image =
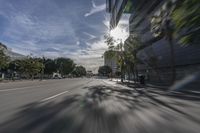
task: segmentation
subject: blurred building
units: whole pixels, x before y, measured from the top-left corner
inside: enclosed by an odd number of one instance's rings
[[[146,75],[148,81],[151,82],[156,83],[169,84],[172,77],[172,73],[170,64],[171,62],[170,48],[168,42],[165,38],[154,37],[151,31],[151,19],[154,14],[164,5],[167,0],[107,0],[107,6],[106,11],[111,14],[110,27],[111,30],[116,27],[123,13],[126,13],[130,14],[129,23],[129,29],[130,35],[127,39],[128,42],[132,35],[137,34],[140,38],[142,42],[140,48],[137,53],[137,57],[140,61],[140,64],[137,65],[137,68],[140,74]],[[180,44],[176,41],[174,41],[174,50],[175,56],[174,54],[176,73],[176,80],[181,79],[189,74],[196,73],[194,72],[200,71],[200,46],[195,44],[184,46]]]
[[[0,49],[7,49],[7,47],[3,44],[0,42]]]
[[[11,60],[22,59],[26,57],[23,55],[12,51],[11,49],[7,48],[7,46],[0,42],[0,50],[4,50],[2,51],[8,56],[9,56]]]
[[[105,56],[104,57],[104,64],[105,66],[109,66],[112,70],[112,73],[115,74],[118,68],[117,59],[117,51],[114,51],[113,56],[108,57],[110,56]],[[103,54],[106,55],[106,53],[107,51]]]

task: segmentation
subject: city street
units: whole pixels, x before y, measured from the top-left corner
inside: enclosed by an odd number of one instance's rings
[[[0,0],[0,133],[200,133],[200,14],[200,0]]]
[[[136,85],[131,85],[132,88],[115,83],[106,79],[97,79],[78,78],[74,79],[47,80],[41,81],[25,81],[0,84],[0,132],[5,133],[58,133],[62,132],[73,133],[161,133],[198,133],[200,130],[200,118],[199,113],[200,103],[199,105],[200,98],[194,95],[164,91],[153,88],[147,88]]]

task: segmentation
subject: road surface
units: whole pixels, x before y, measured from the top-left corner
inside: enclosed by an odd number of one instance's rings
[[[164,91],[151,88],[146,88],[132,85],[133,89],[107,80],[95,79],[79,78],[77,79],[67,79],[38,81],[26,81],[10,83],[0,83],[0,132],[5,133],[67,133],[161,133],[199,133],[200,129],[200,100],[198,95],[193,95],[178,93],[167,93]]]

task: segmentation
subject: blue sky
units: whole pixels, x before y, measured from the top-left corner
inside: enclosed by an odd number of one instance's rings
[[[51,58],[61,57],[68,57],[74,59],[76,63],[86,66],[88,69],[93,70],[97,68],[98,66],[103,64],[102,54],[106,49],[106,44],[104,44],[103,36],[108,32],[109,16],[105,11],[105,0],[37,0],[0,0],[0,42],[5,44],[14,51],[22,54],[27,55],[32,54],[36,56],[43,56]],[[121,28],[126,25],[128,19],[123,19],[121,24]]]

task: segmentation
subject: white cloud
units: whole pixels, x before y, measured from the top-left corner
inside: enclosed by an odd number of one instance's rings
[[[103,36],[97,41],[93,42],[89,42],[85,43],[90,47],[86,49],[79,49],[75,52],[74,52],[67,56],[71,58],[79,65],[82,65],[88,69],[86,70],[91,70],[96,73],[97,73],[98,69],[98,67],[104,64],[104,59],[102,58],[103,54],[105,51],[106,49],[107,51],[107,46],[104,42],[104,38]]]
[[[104,36],[102,35],[98,41],[92,42],[86,42],[86,43],[89,47],[83,52],[88,53],[83,55],[81,53],[82,51],[77,52],[75,58],[76,56],[75,61],[79,64],[83,65],[88,69],[94,71],[92,72],[96,72],[98,71],[98,67],[104,64],[104,59],[102,58],[103,54],[107,49],[107,44],[105,44]],[[129,33],[128,26],[128,20],[126,17],[121,19],[118,25],[113,32],[112,30],[111,32],[115,39],[122,39],[123,41],[127,38]],[[108,17],[105,17],[105,20],[103,20],[103,24],[107,27],[109,27],[109,19]],[[94,36],[86,32],[85,34],[91,37],[93,37]],[[104,32],[109,32],[109,28],[108,29]]]
[[[79,46],[80,45],[80,41],[77,41],[76,44],[77,45]]]
[[[91,40],[97,37],[89,33],[85,32],[83,32],[84,34],[90,37],[89,40]]]
[[[61,53],[54,54],[56,53],[43,51],[41,50],[45,47],[49,48],[56,47],[60,49],[62,52],[62,48],[65,47],[65,49],[69,48],[70,49],[78,47],[72,44],[66,45],[67,41],[66,42],[64,41],[60,43],[56,43],[50,42],[55,39],[59,40],[61,38],[65,38],[68,34],[72,40],[76,40],[77,38],[75,34],[75,32],[69,21],[68,22],[66,17],[64,21],[63,18],[59,19],[55,18],[51,18],[51,21],[47,19],[47,20],[43,19],[41,20],[34,16],[32,16],[27,13],[16,12],[12,12],[12,14],[6,16],[9,20],[9,24],[6,28],[3,34],[3,36],[8,37],[10,41],[6,41],[5,44],[14,49],[12,51],[19,52],[22,54],[28,55],[31,53],[38,56],[44,55],[48,57],[53,57],[55,54],[57,58]],[[43,42],[44,43],[39,43],[39,41]]]
[[[98,6],[95,5],[94,1],[92,1],[92,7],[90,11],[90,12],[87,13],[83,16],[87,17],[94,14],[102,11],[105,10],[106,6],[106,4],[102,4]]]
[[[104,52],[107,48],[107,46],[104,42],[104,34],[108,32],[109,28],[109,15],[106,16],[104,21],[101,15],[105,15],[104,11],[107,4],[96,5],[93,0],[92,1],[92,7],[88,4],[81,6],[83,10],[79,11],[75,11],[76,8],[66,5],[64,6],[69,8],[64,8],[54,1],[49,0],[48,3],[38,1],[37,4],[31,4],[27,3],[26,6],[16,4],[19,2],[12,2],[11,6],[7,6],[6,10],[0,10],[0,14],[4,16],[9,22],[3,34],[3,39],[5,36],[6,40],[5,43],[15,51],[27,55],[31,53],[34,55],[43,56],[52,58],[61,57],[68,57],[74,59],[76,63],[85,66],[87,69],[95,71],[98,69],[99,65],[103,65],[103,60],[102,56]],[[101,12],[93,21],[89,19],[84,18],[89,16]],[[119,22],[123,25],[125,24],[124,20]],[[83,18],[83,12],[86,13]],[[33,3],[37,1],[32,0]],[[124,27],[120,27],[121,29]],[[20,7],[22,8],[15,8]]]
[[[42,40],[40,39],[46,40],[57,37],[62,36],[68,34],[70,34],[72,37],[76,35],[74,35],[74,30],[71,25],[69,21],[62,21],[62,22],[56,19],[56,18],[50,21],[49,20],[45,21],[40,21],[39,19],[30,17],[29,15],[25,14],[13,14],[16,16],[12,17],[10,27],[7,28],[7,30],[6,34],[8,34],[12,36],[18,36],[29,35],[31,38],[38,39]]]

